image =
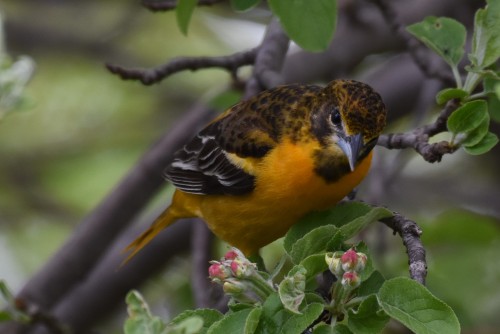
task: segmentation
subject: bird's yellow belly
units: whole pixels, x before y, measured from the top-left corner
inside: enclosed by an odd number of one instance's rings
[[[371,154],[361,162],[355,170],[333,183],[327,183],[314,172],[313,162],[309,155],[303,152],[311,152],[290,144],[282,147],[286,155],[278,150],[272,152],[263,164],[266,168],[258,171],[256,181],[256,187],[252,193],[244,196],[205,196],[200,199],[200,215],[217,236],[243,251],[246,255],[255,253],[258,249],[284,235],[293,224],[306,214],[312,211],[323,210],[333,206],[357,186],[366,175],[371,161]]]

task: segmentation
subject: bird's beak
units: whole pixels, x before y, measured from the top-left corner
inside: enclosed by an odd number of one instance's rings
[[[340,137],[340,138],[337,144],[342,150],[346,156],[348,160],[350,166],[351,172],[355,169],[358,158],[360,153],[363,146],[363,138],[361,134],[356,134],[351,136]]]

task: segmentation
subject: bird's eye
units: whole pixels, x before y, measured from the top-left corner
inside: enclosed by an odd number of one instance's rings
[[[332,111],[331,116],[330,114],[332,124],[339,126],[341,123],[341,116],[338,107],[335,107]]]

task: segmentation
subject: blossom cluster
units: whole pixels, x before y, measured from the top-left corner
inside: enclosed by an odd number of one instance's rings
[[[222,284],[224,292],[240,302],[251,303],[261,302],[265,300],[269,294],[275,291],[271,282],[266,279],[257,269],[256,265],[248,260],[238,249],[234,248],[225,254],[223,258],[219,261],[212,261],[208,271],[210,279],[215,283]]]
[[[347,289],[353,289],[359,286],[361,282],[359,274],[363,271],[367,263],[367,256],[363,253],[357,252],[352,248],[345,252],[338,251],[333,253],[330,252],[325,254],[325,260],[328,265],[329,269],[341,282],[342,286]]]

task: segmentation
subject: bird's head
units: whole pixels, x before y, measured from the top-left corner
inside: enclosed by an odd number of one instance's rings
[[[375,144],[386,123],[386,108],[379,94],[366,84],[352,80],[334,80],[324,87],[320,95],[320,106],[311,115],[311,121],[313,132],[320,142],[330,145],[336,145],[346,156],[352,171],[358,162],[369,153]]]

